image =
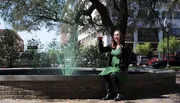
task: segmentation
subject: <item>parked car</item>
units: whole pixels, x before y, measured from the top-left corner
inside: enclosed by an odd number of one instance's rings
[[[176,55],[174,54],[169,54],[169,61],[174,61],[176,59]],[[167,60],[167,56],[166,57],[165,55],[164,60]]]
[[[158,69],[161,67],[165,67],[167,64],[167,60],[162,60],[164,59],[160,60],[159,60],[152,63],[152,67]]]
[[[139,66],[144,65],[148,65],[148,57],[144,55],[141,55],[137,56],[137,65]]]
[[[158,60],[158,58],[156,57],[154,57],[148,60],[148,65],[150,65],[151,66],[153,62],[157,62]]]
[[[167,56],[163,57],[162,59],[152,62],[152,67],[157,68],[166,67],[167,63]],[[180,64],[180,59],[178,59],[178,56],[174,54],[169,54],[169,65],[174,66],[179,66]]]

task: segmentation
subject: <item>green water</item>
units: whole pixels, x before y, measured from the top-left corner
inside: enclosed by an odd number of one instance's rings
[[[76,65],[76,60],[78,56],[77,57],[78,53],[78,46],[79,48],[78,41],[78,24],[73,24],[75,25],[71,25],[67,28],[67,32],[69,28],[70,30],[71,31],[66,34],[70,37],[68,37],[68,41],[64,47],[62,48],[63,58],[59,58],[59,62],[60,60],[62,63],[62,60],[64,65],[63,68],[61,69],[63,74],[63,75],[67,76],[71,76],[73,73],[74,69]],[[68,8],[66,8],[70,10],[68,11],[73,11],[75,15],[78,8],[79,7],[75,6],[77,2],[78,1],[71,0],[73,1],[68,1],[70,4]],[[64,14],[67,13],[65,8],[64,13]],[[69,12],[72,17],[73,17],[70,12]]]
[[[63,49],[62,51],[64,55],[64,58],[58,58],[60,59],[58,60],[62,61],[62,59],[64,59],[64,68],[63,66],[62,71],[63,75],[68,76],[72,75],[73,72],[76,65],[77,54],[78,50],[77,47],[78,49],[78,35],[77,31],[78,29],[78,25],[76,24],[72,26],[71,27],[71,31],[69,36],[70,36],[68,41],[66,45],[61,49]]]

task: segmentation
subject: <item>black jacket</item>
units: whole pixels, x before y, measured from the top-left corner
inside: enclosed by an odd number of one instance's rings
[[[123,46],[121,50],[121,54],[119,56],[120,62],[119,63],[119,67],[121,71],[126,71],[128,68],[130,60],[130,48],[127,46]],[[103,47],[103,45],[102,40],[99,40],[99,46],[98,44],[99,48],[99,51],[102,52],[111,52],[112,49],[110,45],[105,47]],[[110,55],[109,59],[108,66],[111,66],[112,57],[110,54],[109,57]]]

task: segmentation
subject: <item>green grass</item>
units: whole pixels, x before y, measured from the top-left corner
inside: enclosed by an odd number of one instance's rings
[[[171,66],[168,68],[167,68],[163,66],[158,69],[171,70],[180,71],[180,66]],[[133,69],[140,68],[138,66],[129,66],[129,68]]]
[[[129,66],[129,68],[136,69],[138,67],[136,66]]]
[[[171,66],[168,68],[163,68],[166,69],[171,70],[180,71],[180,66]]]

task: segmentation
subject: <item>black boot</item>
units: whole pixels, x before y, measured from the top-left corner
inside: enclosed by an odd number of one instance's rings
[[[101,98],[104,100],[108,100],[113,99],[113,96],[110,90],[108,89],[107,88],[107,93],[105,97]]]
[[[119,92],[116,97],[117,98],[114,98],[115,101],[119,101],[123,99],[123,97]]]

